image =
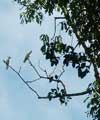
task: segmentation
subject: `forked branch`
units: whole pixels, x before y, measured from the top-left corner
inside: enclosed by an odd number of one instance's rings
[[[49,99],[49,97],[47,96],[40,96],[37,91],[33,88],[31,87],[29,83],[31,83],[41,79],[46,79],[54,81],[52,82],[60,83],[63,87],[65,91],[66,91],[66,88],[64,83],[60,80],[52,78],[51,80],[51,77],[41,76],[35,67],[30,60],[28,60],[30,64],[37,74],[39,78],[36,79],[32,81],[25,81],[25,79],[21,76],[20,72],[19,72],[13,68],[10,64],[7,64],[7,63],[4,59],[3,62],[7,65],[8,65],[8,69],[9,68],[16,73],[26,86],[39,98],[37,99]],[[81,92],[77,93],[73,93],[67,94],[69,93],[65,92],[64,96],[67,97],[71,97],[84,95],[89,94],[93,91],[89,89],[88,90]],[[52,96],[52,98],[58,98],[62,97],[58,94],[59,95]]]

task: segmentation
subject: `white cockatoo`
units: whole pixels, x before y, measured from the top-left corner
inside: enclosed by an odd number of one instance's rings
[[[4,59],[4,63],[6,64],[6,69],[10,68],[9,67],[11,57],[9,56],[5,61]]]
[[[30,51],[26,54],[23,62],[25,63],[29,58],[32,52],[32,50]]]

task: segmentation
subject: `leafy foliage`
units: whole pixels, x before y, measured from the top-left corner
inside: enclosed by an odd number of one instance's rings
[[[42,53],[47,57],[45,58],[50,60],[51,66],[53,66],[59,64],[60,59],[59,55],[60,56],[61,53],[63,58],[63,65],[67,66],[71,63],[73,68],[76,68],[78,71],[78,76],[81,78],[85,77],[88,72],[89,72],[90,66],[91,64],[88,65],[89,61],[90,61],[84,52],[83,54],[81,53],[79,53],[75,52],[73,47],[69,45],[63,43],[62,40],[61,36],[56,36],[54,41],[52,42],[53,41],[49,41],[49,37],[46,35],[41,35],[40,39],[43,41],[43,46],[41,48]]]
[[[83,79],[90,71],[91,66],[92,66],[94,70],[94,75],[96,80],[97,81],[92,84],[92,91],[93,91],[89,97],[90,101],[87,106],[90,110],[89,115],[92,115],[93,119],[95,119],[99,120],[100,118],[100,84],[100,77],[99,73],[100,63],[100,1],[98,0],[33,0],[35,1],[27,0],[13,0],[16,1],[23,7],[23,11],[20,15],[21,21],[21,23],[25,22],[28,23],[33,21],[34,19],[40,25],[43,19],[43,13],[48,13],[48,15],[52,15],[55,11],[60,12],[64,17],[66,21],[60,23],[61,25],[61,30],[65,31],[65,35],[67,33],[71,36],[75,35],[77,40],[77,45],[75,46],[64,43],[61,35],[55,36],[51,40],[49,36],[44,34],[40,36],[40,38],[43,43],[41,50],[46,59],[50,61],[52,67],[53,66],[57,66],[61,60],[64,61],[62,65],[67,67],[70,65],[78,71],[78,76]],[[48,97],[50,101],[55,95],[60,95],[59,99],[61,103],[66,103],[65,100],[64,91],[62,88],[60,92],[56,89],[50,89],[52,90],[48,93]],[[76,51],[78,47],[80,47],[85,51],[81,52],[80,50]]]
[[[87,111],[87,115],[90,116],[91,115],[93,119],[94,120],[99,120],[100,118],[100,83],[99,85],[97,81],[94,81],[94,83],[90,84],[89,87],[92,88],[92,94],[89,94],[89,95],[85,100],[84,102],[88,101],[87,108],[90,110]]]

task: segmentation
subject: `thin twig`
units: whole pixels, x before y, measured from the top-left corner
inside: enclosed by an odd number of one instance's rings
[[[32,83],[37,81],[41,79],[40,77],[38,78],[33,80],[27,81],[25,82],[29,83]]]
[[[47,77],[41,76],[42,79],[46,79],[50,80],[53,82],[60,83],[63,87],[65,91],[65,93],[67,93],[66,90],[65,84],[60,80],[52,78],[54,79],[51,80],[51,78],[52,77]]]
[[[30,59],[28,59],[29,63],[31,66],[35,71],[40,78],[41,76],[35,67],[32,63]]]
[[[75,45],[74,50],[78,47],[80,42],[79,42]]]
[[[47,77],[48,75],[48,74],[46,70],[47,69],[43,69],[40,65],[40,63],[39,61],[39,65],[38,65],[40,69],[40,70],[44,72]]]
[[[56,65],[55,68],[53,70],[49,75],[50,76],[54,73],[57,67]]]
[[[21,67],[20,65],[19,72],[20,74],[21,71]]]
[[[28,59],[29,63],[35,71],[39,77],[43,79],[47,79],[50,80],[52,78],[50,76],[46,77],[45,76],[41,76],[35,67],[32,63],[30,59]],[[66,88],[64,84],[61,80],[56,79],[52,79],[52,81],[59,83],[61,83],[61,84],[63,87],[65,91],[66,94]],[[54,71],[56,69],[55,67]]]
[[[64,67],[63,65],[62,67],[62,71],[58,77],[60,80],[60,78],[63,74],[65,72]]]
[[[54,33],[52,38],[50,39],[53,40],[54,39],[56,32],[56,19],[54,17]]]
[[[24,79],[20,74],[20,73],[16,71],[13,67],[9,65],[9,68],[15,72],[20,78],[27,87],[36,94],[38,98],[40,97],[36,90],[33,89]],[[6,65],[6,61],[4,60],[3,61]]]

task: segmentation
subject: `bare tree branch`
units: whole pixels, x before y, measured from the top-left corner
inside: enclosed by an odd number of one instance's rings
[[[48,79],[49,81],[53,81],[57,83],[61,83],[61,84],[63,87],[65,91],[65,93],[67,93],[66,90],[65,84],[60,80],[59,79],[55,79],[50,76],[46,76],[45,78],[45,76],[41,76],[35,67],[32,63],[30,59],[28,59],[29,63],[31,66],[35,71],[39,77],[41,80],[41,78],[44,79]],[[30,82],[32,82],[31,80]],[[54,70],[55,70],[55,69],[54,68]],[[39,80],[39,79],[38,78],[38,80]]]
[[[58,77],[60,78],[63,74],[65,71],[64,66],[62,66],[62,71]]]
[[[77,96],[75,97],[85,95],[88,94],[89,94],[93,91],[91,90],[87,90],[82,92],[76,93],[67,94],[64,96],[68,97],[72,97]],[[46,97],[39,97],[39,99],[48,99],[48,96],[44,96]],[[59,98],[61,96],[58,95],[56,96],[52,96],[52,98]]]
[[[47,77],[48,75],[48,74],[46,70],[47,69],[43,69],[40,65],[40,63],[39,61],[39,65],[38,65],[40,69],[40,70],[44,72]]]
[[[57,67],[56,65],[53,70],[49,75],[50,76],[54,73]]]
[[[37,81],[41,79],[40,77],[38,78],[33,80],[27,81],[25,82],[29,83],[32,83]]]
[[[16,71],[13,67],[9,65],[9,68],[15,72],[20,78],[27,87],[37,95],[37,97],[40,97],[36,90],[33,89],[24,79],[20,74],[20,73]],[[2,61],[6,64],[7,64],[5,60]]]
[[[28,59],[29,63],[31,66],[35,71],[39,77],[41,77],[39,73],[35,67],[30,60],[31,59]]]
[[[15,72],[23,82],[34,94],[35,92],[35,94],[38,98],[39,99],[49,99],[49,97],[47,96],[43,97],[39,95],[37,91],[32,88],[28,83],[31,83],[41,79],[46,79],[51,80],[51,77],[47,77],[43,76],[40,75],[37,70],[34,66],[30,60],[29,61],[29,62],[32,67],[35,71],[39,77],[39,78],[36,79],[32,81],[25,81],[25,80],[18,71],[17,71],[9,64],[8,66],[11,70]],[[52,78],[52,82],[56,82],[57,84],[60,83],[63,87],[65,91],[65,92],[64,96],[67,97],[79,96],[89,94],[93,91],[89,89],[85,91],[77,93],[73,93],[69,94],[66,92],[66,88],[64,83],[60,80]],[[54,98],[59,98],[62,96],[59,94],[56,95],[51,97]],[[5,60],[2,61],[6,64],[7,64]]]

